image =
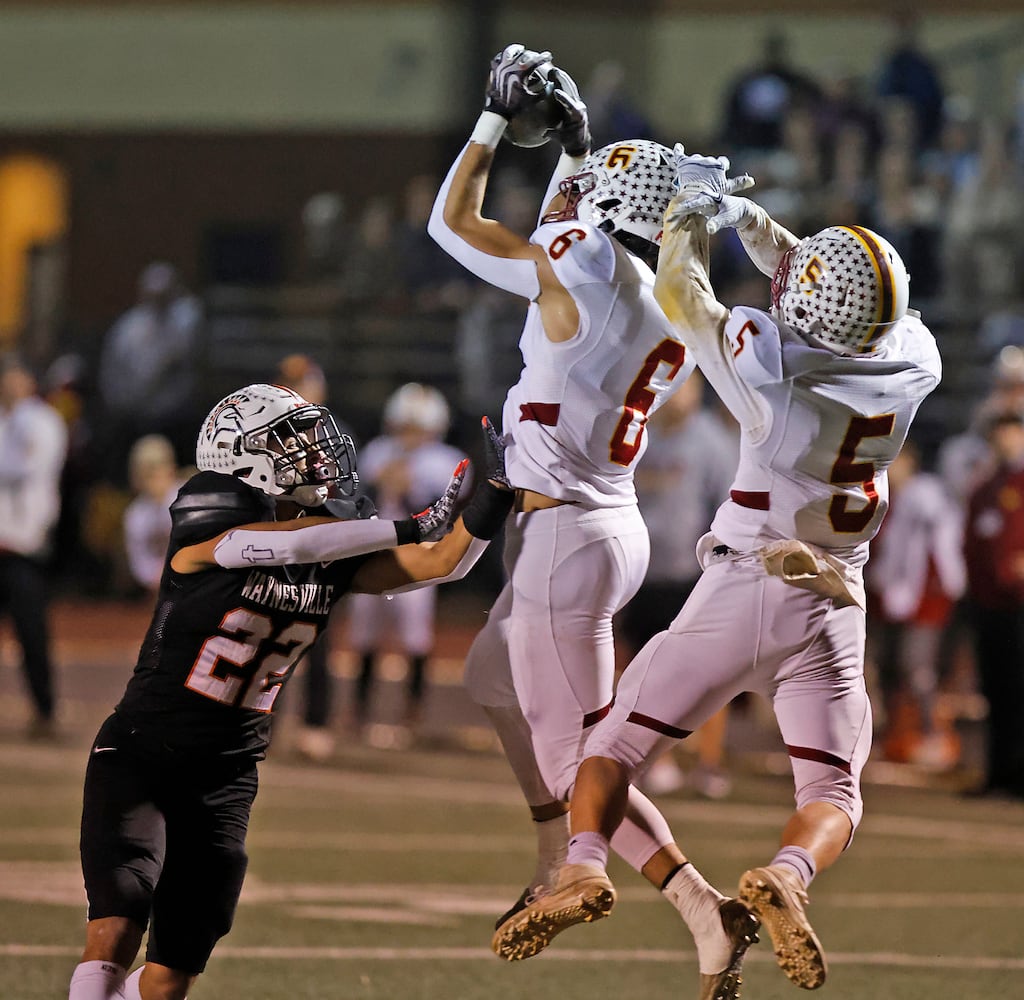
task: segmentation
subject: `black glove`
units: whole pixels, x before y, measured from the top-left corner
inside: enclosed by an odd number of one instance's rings
[[[505,489],[512,489],[506,474],[504,459],[505,445],[502,437],[498,434],[489,418],[485,415],[481,420],[484,442],[485,479]]]
[[[514,43],[507,46],[492,59],[485,96],[485,110],[492,111],[509,120],[536,100],[543,92],[546,81],[542,81],[539,89],[528,85],[527,79],[539,67],[551,60],[551,52],[538,52],[526,49],[520,44]]]
[[[549,79],[554,85],[553,98],[560,110],[562,121],[554,130],[560,141],[564,151],[568,156],[578,157],[587,155],[591,150],[592,141],[587,106],[582,100],[576,83],[568,73],[556,67],[549,72]]]
[[[488,417],[484,416],[481,421],[484,439],[485,480],[476,487],[462,515],[463,522],[468,532],[479,539],[491,539],[500,531],[512,508],[515,496],[507,477],[504,462],[505,445],[503,439],[496,431]]]

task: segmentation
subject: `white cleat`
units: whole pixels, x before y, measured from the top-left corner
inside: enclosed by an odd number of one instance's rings
[[[731,948],[729,962],[723,970],[715,974],[701,974],[699,1000],[739,1000],[742,981],[740,973],[747,949],[759,940],[757,933],[760,923],[756,915],[740,899],[726,899],[718,906],[723,929],[729,940]]]

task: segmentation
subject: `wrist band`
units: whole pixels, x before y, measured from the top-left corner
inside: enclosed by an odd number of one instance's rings
[[[484,481],[474,492],[462,515],[463,523],[469,533],[479,539],[489,540],[495,536],[504,524],[512,507],[516,495],[513,491],[496,487],[489,481]]]
[[[397,545],[401,546],[406,544],[419,543],[421,540],[418,526],[415,517],[408,518],[394,521],[397,541]]]
[[[497,146],[508,124],[507,120],[500,115],[486,110],[481,113],[469,140],[493,149]]]

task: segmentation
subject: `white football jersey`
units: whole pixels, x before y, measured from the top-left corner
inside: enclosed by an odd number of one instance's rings
[[[744,433],[739,466],[729,499],[719,508],[712,525],[713,536],[738,551],[749,551],[779,539],[797,539],[826,548],[852,568],[861,566],[867,559],[869,541],[877,531],[888,505],[887,468],[902,446],[918,406],[940,381],[941,365],[934,338],[914,313],[905,316],[872,355],[847,357],[811,345],[762,311],[739,306],[733,310],[724,330],[735,374],[766,403],[770,416],[760,440]]]
[[[573,221],[543,224],[531,235],[531,242],[543,248],[557,277],[572,296],[579,310],[579,331],[568,342],[551,342],[545,334],[538,305],[531,301],[519,346],[525,366],[518,383],[509,390],[503,410],[507,473],[513,486],[590,507],[624,506],[636,502],[632,473],[647,445],[644,427],[648,418],[688,376],[694,367],[679,336],[653,297],[653,272],[607,235],[588,224]]]

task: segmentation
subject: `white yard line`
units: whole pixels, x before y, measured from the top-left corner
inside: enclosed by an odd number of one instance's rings
[[[216,959],[233,958],[251,960],[290,961],[302,960],[367,961],[495,961],[493,953],[487,948],[458,948],[308,947],[250,947],[222,944],[217,947]],[[862,953],[828,952],[829,962],[832,966],[910,968],[933,968],[957,971],[1024,971],[1024,958],[1001,958],[982,956],[941,956],[886,952]],[[545,953],[538,961],[635,962],[675,964],[696,959],[695,952],[680,950],[590,950],[557,948]],[[0,957],[72,957],[80,954],[80,947],[16,944],[0,944]],[[746,958],[747,963],[774,964],[774,957],[769,953],[752,951]]]

